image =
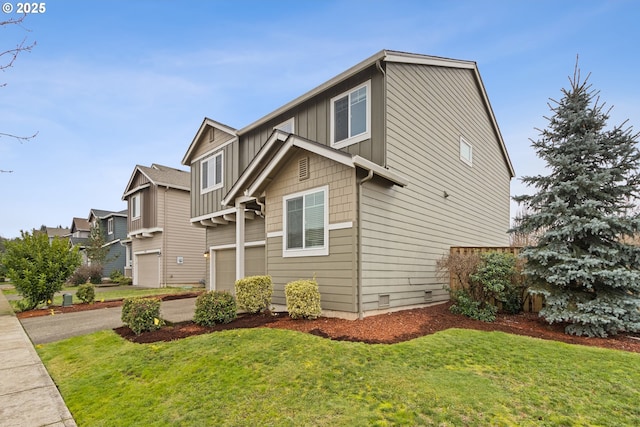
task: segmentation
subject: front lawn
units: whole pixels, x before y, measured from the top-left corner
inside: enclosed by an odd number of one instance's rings
[[[439,425],[445,426],[636,425],[640,415],[640,354],[572,345],[495,332],[453,329],[394,345],[376,345],[334,341],[294,331],[261,328],[224,331],[167,343],[132,344],[109,330],[36,347],[79,426],[109,426],[132,425],[158,426],[177,425],[185,426],[222,425],[298,426]]]

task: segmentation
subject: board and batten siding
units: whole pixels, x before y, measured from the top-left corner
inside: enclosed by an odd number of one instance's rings
[[[191,198],[191,217],[198,217],[223,210],[225,208],[220,204],[223,198],[238,178],[240,173],[238,158],[238,140],[225,144],[233,138],[223,138],[224,135],[229,136],[228,134],[218,131],[221,134],[220,141],[216,140],[213,142],[201,142],[196,151],[199,154],[193,158],[195,159],[191,164],[191,188],[194,193]],[[219,189],[203,193],[201,191],[201,162],[209,156],[217,153],[223,151],[223,186]],[[208,138],[205,131],[203,138]]]
[[[156,214],[157,194],[155,185],[151,184],[150,186],[144,188],[137,192],[127,196],[128,208],[128,231],[131,232],[142,229],[157,227],[157,212]],[[134,220],[131,214],[131,201],[133,196],[138,195],[140,196],[140,217]],[[150,182],[146,176],[138,172],[130,188],[134,188],[145,185],[150,184]]]
[[[321,296],[321,303],[323,310],[353,312],[357,311],[356,291],[357,287],[356,232],[356,204],[355,169],[311,153],[301,151],[292,155],[266,190],[267,231],[268,235],[266,252],[267,262],[267,274],[271,275],[274,286],[273,302],[277,304],[285,304],[284,287],[287,283],[295,280],[316,278]],[[321,187],[328,186],[329,256],[298,257],[283,257],[283,196]],[[298,161],[304,157],[309,157],[309,179],[299,180]],[[331,230],[331,224],[350,224],[350,227]]]
[[[449,294],[442,288],[446,284],[437,276],[436,261],[448,253],[450,246],[508,246],[510,171],[472,70],[404,64],[388,63],[387,68],[387,164],[390,169],[401,172],[410,182],[406,188],[389,188],[370,182],[363,185],[362,231],[363,299],[365,311],[379,309],[379,295],[389,295],[389,307],[395,307],[423,303],[428,300],[424,291],[431,291],[431,301],[447,300]],[[472,167],[460,160],[460,136],[473,146]]]
[[[190,212],[189,205],[190,193],[184,190],[159,188],[159,190],[163,195],[162,215],[165,244],[163,254],[164,261],[163,268],[163,283],[167,285],[186,284],[195,284],[204,279],[206,272],[206,260],[203,255],[205,247],[205,229],[193,226],[190,222],[189,217]],[[178,264],[178,257],[182,257],[182,263]]]
[[[384,109],[382,100],[384,95],[383,76],[375,67],[373,66],[322,93],[282,114],[266,123],[240,136],[240,148],[239,153],[240,169],[244,170],[266,142],[276,126],[294,117],[294,134],[330,147],[331,109],[330,103],[332,98],[358,86],[371,79],[371,93],[368,100],[371,104],[371,138],[362,142],[345,147],[341,151],[360,156],[381,165],[384,165]]]

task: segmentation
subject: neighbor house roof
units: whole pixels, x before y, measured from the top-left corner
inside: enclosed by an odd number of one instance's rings
[[[138,191],[140,188],[132,188],[133,181],[137,173],[140,173],[147,177],[148,180],[155,185],[187,191],[190,191],[190,172],[170,167],[157,164],[153,164],[149,167],[136,165],[123,195],[123,199],[134,192]]]
[[[77,231],[89,231],[91,230],[91,226],[88,220],[84,218],[73,217],[72,224],[70,232],[73,233]]]
[[[126,209],[121,211],[112,211],[95,209],[91,209],[90,212],[89,217],[90,219],[92,215],[100,219],[104,219],[115,216],[122,217],[127,217],[127,211]]]
[[[207,117],[205,117],[202,123],[192,141],[182,161],[183,166],[189,164],[194,150],[197,144],[201,137],[208,127],[216,128],[230,135],[236,135],[236,129],[211,119]]]

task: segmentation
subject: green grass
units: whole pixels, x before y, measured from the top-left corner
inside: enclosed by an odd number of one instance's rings
[[[183,287],[148,288],[126,287],[114,287],[113,289],[109,288],[104,288],[100,291],[96,290],[95,301],[104,301],[117,300],[125,298],[138,296],[143,297],[160,295],[188,293],[204,289],[196,287],[194,288]],[[56,295],[49,306],[61,306],[63,302],[63,295]],[[19,301],[11,299],[10,303],[15,313],[20,311]],[[16,295],[19,293],[14,289],[3,289],[2,292],[6,295]],[[65,287],[59,292],[66,293],[77,290],[77,287]],[[74,294],[72,294],[72,304],[80,304],[83,302]]]
[[[333,341],[293,331],[265,329],[248,329],[213,333],[172,342],[141,345],[125,341],[111,330],[39,346],[37,350],[61,392],[79,426],[166,425],[195,426],[209,425],[246,426],[413,426],[417,425],[468,426],[637,425],[640,414],[640,354],[571,345],[494,332],[453,329],[395,345],[374,345]]]

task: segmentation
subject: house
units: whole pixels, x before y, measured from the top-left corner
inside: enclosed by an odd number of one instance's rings
[[[55,227],[48,227],[43,225],[39,231],[47,234],[50,243],[57,237],[62,238],[67,238],[70,234],[70,228],[64,228],[61,226]]]
[[[205,279],[205,260],[203,253],[205,246],[205,230],[190,226],[190,172],[156,164],[147,167],[136,165],[123,194],[123,199],[128,203],[127,234],[127,259],[131,259],[133,285],[149,287],[163,287],[172,285],[197,284]]]
[[[509,244],[510,184],[514,171],[475,62],[383,50],[249,125],[238,130],[205,117],[181,162],[191,168],[191,223],[206,230],[206,246],[209,252],[207,288],[233,290],[234,279],[255,274],[270,274],[274,283],[274,304],[285,304],[284,285],[293,280],[315,277],[319,285],[323,314],[355,318],[448,300],[447,281],[437,276],[436,263],[453,246],[505,246]]]
[[[98,224],[103,235],[104,245],[108,250],[103,267],[103,276],[109,277],[115,270],[124,275],[124,271],[126,260],[126,253],[125,246],[120,243],[127,239],[127,210],[117,211],[119,212],[105,210],[91,209],[88,220],[93,228]]]
[[[91,226],[87,219],[83,218],[75,217],[72,219],[72,223],[69,234],[64,237],[68,237],[71,245],[73,247],[77,246],[79,248],[79,252],[81,256],[81,261],[83,265],[87,264],[88,260],[85,250],[85,246],[88,240],[90,233]]]

